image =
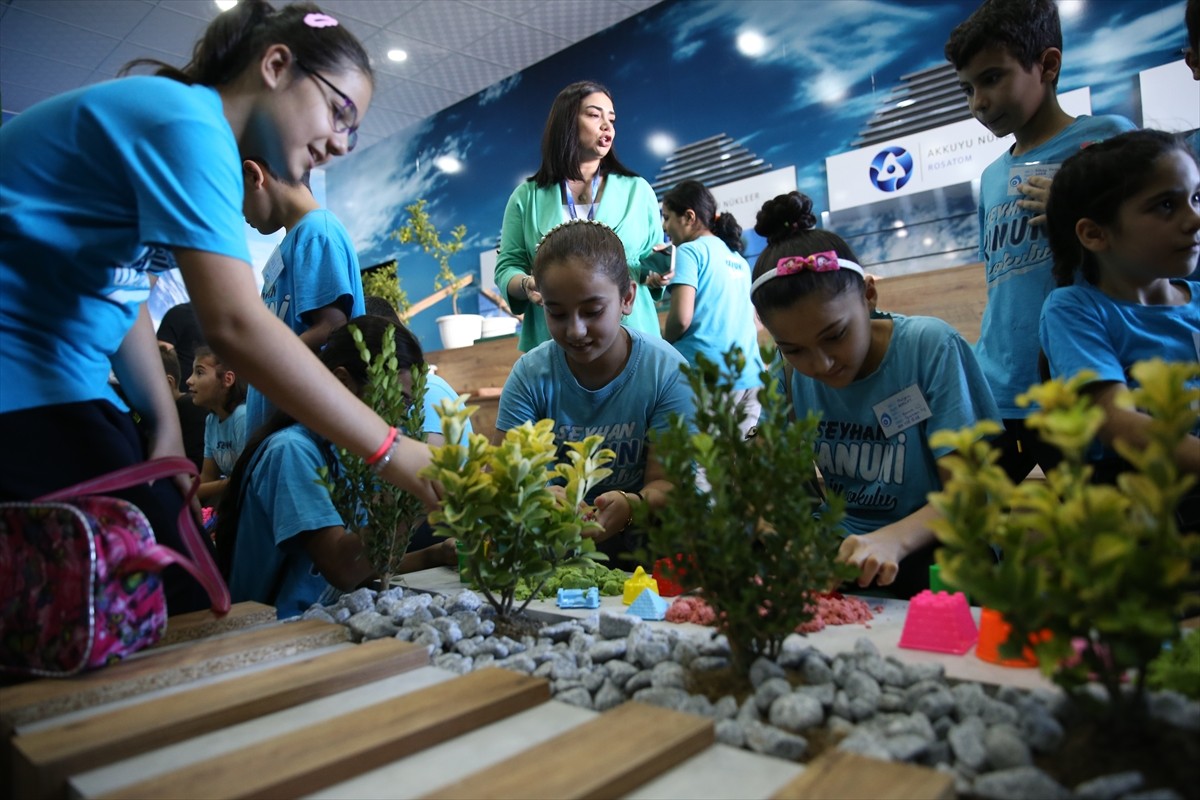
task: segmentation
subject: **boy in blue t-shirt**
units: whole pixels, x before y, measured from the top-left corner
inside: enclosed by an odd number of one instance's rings
[[[1072,117],[1060,107],[1056,91],[1062,64],[1062,34],[1054,0],[986,0],[968,19],[953,30],[945,47],[946,58],[953,64],[972,114],[998,138],[1012,134],[1016,143],[983,171],[979,205],[980,257],[986,268],[988,299],[975,352],[995,398],[1005,425],[1001,465],[1015,482],[1024,479],[1035,464],[1054,460],[1053,451],[1024,425],[1028,409],[1019,408],[1014,399],[1038,381],[1038,325],[1041,306],[1055,284],[1051,272],[1052,258],[1044,228],[1046,199],[1053,174],[1064,159],[1086,145],[1136,127],[1122,116]]]
[[[288,233],[264,265],[262,298],[270,310],[294,331],[311,350],[319,352],[333,331],[351,319],[365,313],[359,261],[348,233],[335,215],[320,207],[305,183],[291,184],[276,177],[258,160],[245,160],[243,164],[244,194],[243,211],[247,222],[262,234],[269,235],[283,227]],[[262,394],[251,386],[247,394],[247,431],[252,433],[266,421],[274,409]]]

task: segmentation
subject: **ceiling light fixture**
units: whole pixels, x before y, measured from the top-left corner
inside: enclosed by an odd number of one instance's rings
[[[238,0],[214,0],[216,6],[223,12],[231,9],[237,5]]]
[[[387,55],[388,59],[394,62],[403,62],[407,60],[408,56],[407,52],[402,49],[396,48],[388,50]]]
[[[459,172],[463,169],[463,165],[461,161],[452,155],[443,155],[434,159],[433,163],[436,168],[447,174],[455,174]]]
[[[736,41],[736,48],[743,54],[750,57],[757,57],[763,55],[767,49],[767,41],[762,35],[755,31],[744,31],[737,36]]]
[[[676,142],[674,138],[666,133],[658,132],[650,135],[647,140],[647,146],[650,151],[657,156],[664,157],[671,154],[676,148]]]

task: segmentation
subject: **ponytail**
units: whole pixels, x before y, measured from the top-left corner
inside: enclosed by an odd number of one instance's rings
[[[730,250],[740,254],[744,249],[741,226],[731,213],[718,214],[716,201],[711,193],[701,182],[694,180],[686,180],[681,182],[663,196],[662,204],[677,215],[683,215],[690,209],[695,213],[697,220],[702,227],[723,241]]]
[[[740,255],[745,248],[742,236],[742,228],[732,213],[726,212],[716,214],[710,230],[713,234],[723,241],[730,250]]]
[[[218,15],[209,25],[201,39],[195,44],[190,62],[181,69],[154,59],[136,59],[123,66],[121,75],[139,66],[154,66],[156,75],[168,77],[186,84],[217,86],[231,82],[272,44],[284,44],[308,69],[336,71],[350,66],[373,80],[373,73],[367,53],[352,33],[339,24],[313,25],[312,15],[323,14],[317,5],[305,2],[288,5],[277,11],[265,0],[242,0],[236,6]]]

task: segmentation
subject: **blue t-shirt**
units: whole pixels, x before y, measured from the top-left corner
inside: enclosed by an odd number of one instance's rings
[[[254,601],[275,606],[280,619],[299,615],[319,599],[330,585],[317,571],[302,542],[297,538],[301,533],[344,524],[326,489],[316,483],[319,468],[333,465],[333,455],[328,445],[317,435],[297,423],[274,433],[262,443],[246,476],[229,585],[233,602]]]
[[[1044,226],[1030,225],[1034,213],[1018,207],[1017,203],[1024,198],[1010,183],[1010,171],[1015,167],[1034,162],[1056,166],[1086,145],[1135,128],[1131,122],[1120,116],[1081,116],[1049,141],[1017,157],[1006,151],[983,171],[978,216],[980,235],[979,256],[986,269],[988,299],[975,352],[1004,419],[1023,419],[1029,411],[1016,406],[1015,398],[1040,381],[1037,373],[1038,349],[1037,331],[1040,308],[1055,284],[1051,271],[1053,260]]]
[[[938,318],[894,315],[891,339],[880,365],[872,374],[838,390],[794,371],[792,381],[793,402],[798,419],[807,416],[810,410],[821,414],[816,447],[817,465],[828,489],[846,497],[846,515],[843,525],[849,534],[867,534],[904,518],[926,505],[928,493],[942,489],[935,461],[950,451],[930,448],[928,438],[934,431],[967,427],[982,419],[1000,418],[985,378],[967,342],[950,326]],[[873,407],[915,387],[928,406],[929,417],[887,436],[883,426]]]
[[[1156,357],[1169,361],[1195,362],[1200,360],[1200,281],[1174,280],[1172,284],[1190,291],[1190,302],[1181,306],[1146,305],[1113,299],[1092,284],[1082,283],[1053,290],[1043,307],[1040,326],[1040,343],[1047,356],[1052,377],[1069,378],[1084,368],[1096,371],[1098,381],[1124,383],[1132,387],[1137,385],[1127,371],[1136,362]],[[1113,451],[1094,448],[1091,456],[1111,455]],[[1200,378],[1188,384],[1193,388],[1200,388]],[[1199,418],[1193,432],[1200,434]]]
[[[349,234],[337,218],[326,209],[314,209],[289,230],[264,267],[262,298],[270,310],[299,336],[312,324],[308,314],[335,303],[350,319],[365,313],[359,261]],[[256,430],[270,416],[275,407],[259,392],[251,387],[247,397],[248,430]]]
[[[675,253],[674,276],[668,288],[681,285],[694,287],[695,291],[694,313],[689,327],[674,345],[688,362],[694,362],[697,353],[702,353],[711,361],[722,365],[724,356],[736,344],[746,357],[746,366],[734,384],[734,390],[752,389],[761,385],[760,374],[764,367],[758,345],[754,309],[750,297],[750,269],[744,258],[729,249],[721,239],[710,234],[680,246]]]
[[[249,262],[242,212],[242,162],[219,95],[212,87],[190,86],[162,77],[139,76],[119,79],[67,92],[35,105],[0,127],[0,343],[0,413],[54,404],[106,399],[124,409],[108,382],[110,359],[132,326],[149,293],[148,272],[167,266],[165,259],[150,265],[153,248],[190,248]]]
[[[215,413],[210,413],[205,422],[204,459],[213,459],[222,475],[227,476],[231,474],[234,466],[246,442],[246,405],[241,402],[223,422]]]
[[[445,380],[435,374],[427,373],[426,377],[427,383],[424,404],[423,428],[426,433],[442,434],[441,419],[437,413],[436,409],[443,399],[455,400],[458,394]],[[466,446],[468,442],[468,437],[473,431],[469,418],[464,428],[463,436],[459,444]]]
[[[631,352],[624,370],[604,387],[594,391],[581,386],[570,370],[561,347],[553,340],[542,343],[521,357],[514,366],[502,390],[496,424],[497,431],[508,431],[528,421],[554,419],[557,442],[578,441],[595,434],[604,435],[604,446],[614,450],[616,458],[609,466],[614,472],[589,492],[588,503],[604,492],[614,490],[637,491],[644,487],[649,430],[666,431],[671,413],[677,413],[690,420],[693,415],[693,397],[680,369],[686,363],[676,350],[665,341],[625,327],[631,338]]]

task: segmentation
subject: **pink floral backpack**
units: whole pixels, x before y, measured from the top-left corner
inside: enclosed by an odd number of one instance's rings
[[[215,614],[224,614],[230,609],[230,596],[189,510],[199,481],[194,464],[186,458],[163,458],[128,467],[27,502],[0,502],[0,672],[61,678],[119,660],[158,641],[166,629],[167,613],[160,572],[171,564],[178,564],[196,578],[209,594]],[[144,513],[130,502],[102,494],[170,477],[189,474],[194,480],[179,516],[179,531],[191,558],[158,544]]]

